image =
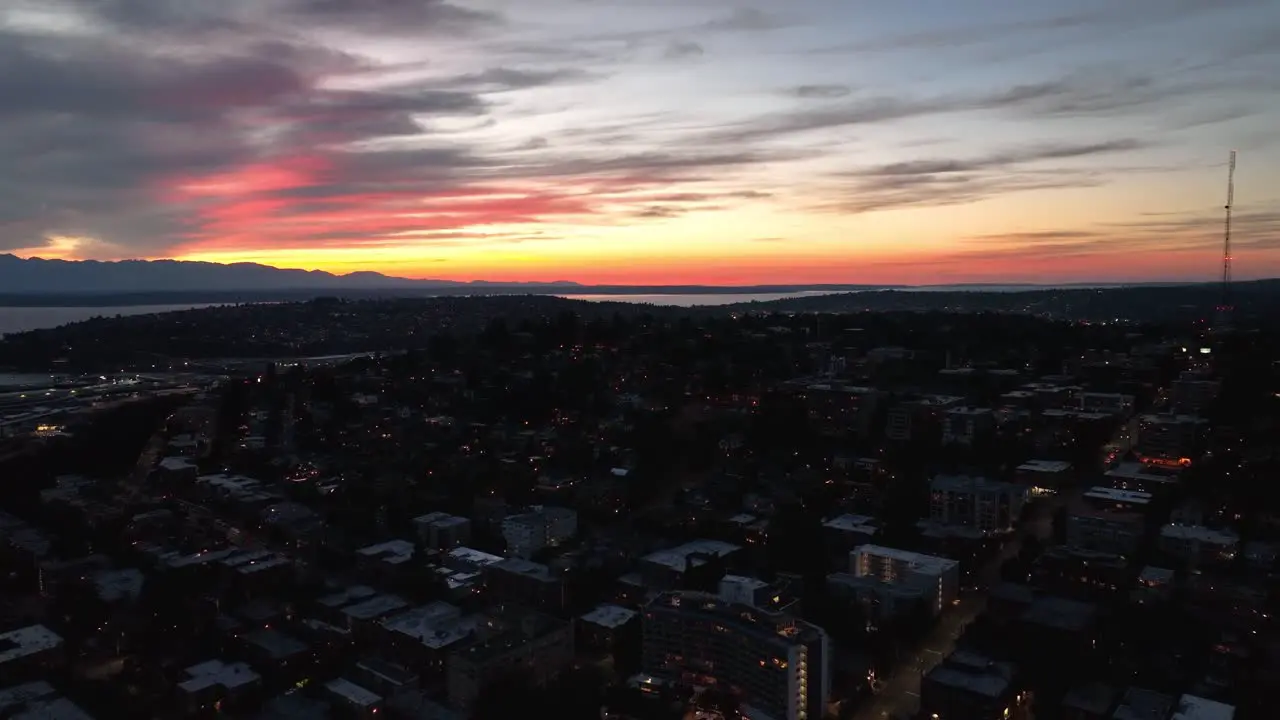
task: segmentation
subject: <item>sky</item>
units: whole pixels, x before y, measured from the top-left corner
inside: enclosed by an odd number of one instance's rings
[[[1235,278],[1280,277],[1280,2],[1266,0],[917,0],[890,2],[844,0],[6,0],[0,4],[0,253],[66,259],[174,258],[440,279],[638,284],[900,283],[1214,280],[1220,273],[1228,152],[1239,150],[1233,239]]]

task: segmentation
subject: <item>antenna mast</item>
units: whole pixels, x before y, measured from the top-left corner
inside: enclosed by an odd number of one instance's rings
[[[1232,255],[1231,246],[1231,230],[1232,210],[1234,195],[1234,176],[1236,168],[1236,150],[1231,150],[1229,157],[1229,166],[1227,196],[1225,211],[1222,275],[1222,293],[1221,310],[1228,313],[1231,308]]]

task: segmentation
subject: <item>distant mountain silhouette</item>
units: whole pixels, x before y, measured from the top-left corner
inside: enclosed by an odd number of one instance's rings
[[[224,292],[303,290],[315,291],[462,288],[476,284],[434,279],[406,279],[365,271],[342,275],[319,271],[284,269],[253,263],[224,264],[168,260],[76,261],[19,258],[10,254],[0,254],[0,292],[8,294],[83,294],[209,291]],[[577,286],[571,282],[529,283],[528,287]],[[521,283],[503,283],[509,286],[525,286]]]

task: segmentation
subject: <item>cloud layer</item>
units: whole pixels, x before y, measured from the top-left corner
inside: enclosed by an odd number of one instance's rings
[[[1188,249],[1209,221],[1194,211],[1178,220],[1140,215],[1186,199],[1234,143],[1248,155],[1241,167],[1275,168],[1280,149],[1266,129],[1277,124],[1279,9],[1272,3],[1181,0],[1144,25],[1140,8],[1088,1],[1073,15],[1054,14],[1055,3],[1028,3],[1019,18],[960,11],[953,2],[877,10],[818,0],[785,13],[724,0],[680,4],[473,0],[10,0],[0,16],[0,251],[63,257],[150,257],[255,258],[308,267],[366,267],[457,276],[574,275],[602,263],[706,263],[709,257],[749,271],[886,261],[887,248],[949,262],[1105,254],[1108,238]],[[1242,248],[1278,274],[1280,259],[1266,242],[1277,226],[1258,195],[1280,178],[1244,170],[1257,189],[1242,213]],[[1071,216],[1082,194],[1117,190],[1148,203],[1089,218]],[[1020,197],[1063,208],[1051,227],[1026,227],[1028,219],[1003,210]],[[964,221],[924,228],[951,207]],[[1192,35],[1221,40],[1182,45]]]

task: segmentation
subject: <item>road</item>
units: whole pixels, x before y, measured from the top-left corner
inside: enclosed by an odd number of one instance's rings
[[[876,696],[863,704],[853,716],[853,720],[882,720],[913,717],[917,711],[921,679],[951,652],[969,624],[985,609],[987,602],[986,591],[979,591],[962,597],[959,603],[945,611],[931,632],[919,648],[901,662]],[[1031,516],[1014,538],[1010,539],[998,554],[978,570],[979,587],[987,588],[999,583],[1001,566],[1020,552],[1025,537],[1031,535],[1043,538],[1049,535],[1053,514],[1061,504],[1062,500],[1050,500],[1036,505]]]

